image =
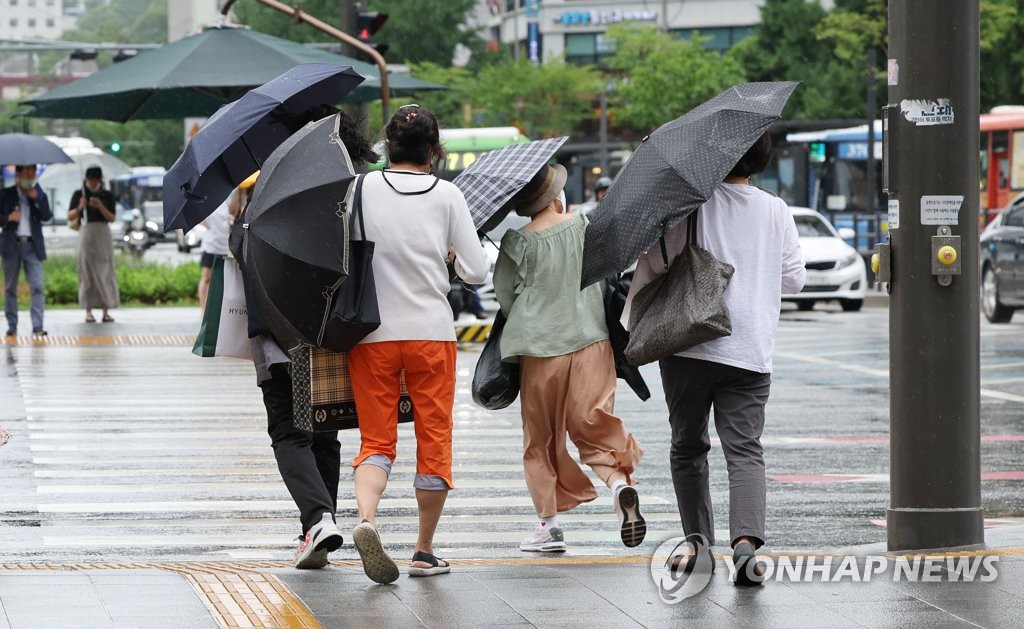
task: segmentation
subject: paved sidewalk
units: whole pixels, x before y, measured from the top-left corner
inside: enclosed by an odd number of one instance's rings
[[[716,573],[704,589],[676,604],[665,603],[654,582],[648,557],[532,557],[511,550],[509,559],[463,560],[454,562],[452,574],[417,580],[404,575],[394,584],[382,586],[369,582],[356,561],[341,561],[320,571],[297,571],[280,562],[236,562],[124,564],[0,565],[0,629],[143,627],[366,627],[665,627],[698,621],[702,627],[1019,627],[1024,623],[1024,526],[989,531],[987,548],[930,553],[935,571],[918,570],[919,579],[929,573],[935,582],[894,578],[896,557],[877,547],[799,553],[821,565],[830,554],[834,576],[843,556],[856,555],[861,568],[866,560],[887,561],[889,567],[866,583],[848,577],[832,582],[794,582],[774,577],[763,586],[742,589],[729,583],[725,560],[719,555]],[[990,556],[996,579],[984,583],[980,578],[993,573],[980,570],[975,581],[951,579],[946,562],[981,561]]]

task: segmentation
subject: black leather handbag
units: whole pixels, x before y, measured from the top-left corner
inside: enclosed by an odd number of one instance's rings
[[[354,194],[350,232],[354,234],[355,221],[359,224],[359,240],[350,240],[349,248],[348,276],[335,293],[333,307],[324,331],[321,347],[340,352],[349,351],[364,338],[379,327],[381,322],[377,299],[372,263],[374,251],[374,242],[366,239],[361,198],[364,175],[359,175]]]

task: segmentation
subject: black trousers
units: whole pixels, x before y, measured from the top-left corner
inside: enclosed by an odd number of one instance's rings
[[[340,467],[340,445],[336,431],[308,433],[293,427],[292,382],[286,365],[279,364],[270,367],[271,379],[262,383],[261,387],[268,418],[268,430],[280,474],[300,513],[303,534],[321,520],[323,513],[336,514]]]
[[[761,438],[765,420],[765,407],[770,392],[771,376],[727,365],[685,357],[672,356],[659,362],[672,433],[670,453],[670,466],[681,519],[686,534],[701,533],[712,546],[715,542],[708,459],[711,443],[709,436],[709,415],[713,406],[715,424],[725,457],[730,489],[729,496],[730,545],[743,536],[754,538],[756,548],[765,542],[766,478]]]

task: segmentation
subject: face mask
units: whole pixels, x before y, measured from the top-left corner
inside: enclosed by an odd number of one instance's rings
[[[99,191],[101,187],[101,183],[97,182],[87,181],[86,184],[86,188],[91,192],[95,193]]]
[[[23,190],[28,190],[32,189],[35,185],[35,178],[30,178],[28,179],[22,179],[18,182],[20,186]]]

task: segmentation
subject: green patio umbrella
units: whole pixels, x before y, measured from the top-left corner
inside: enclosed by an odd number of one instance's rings
[[[221,106],[240,97],[247,91],[265,83],[300,63],[325,63],[351,66],[367,79],[346,98],[345,102],[366,102],[381,98],[378,70],[375,65],[243,28],[231,27],[210,27],[199,33],[142,53],[135,57],[108,67],[89,76],[58,87],[24,103],[34,108],[27,115],[35,117],[89,119],[103,119],[121,122],[138,119],[167,119],[211,115]],[[444,87],[401,74],[391,74],[388,79],[392,93],[405,94]]]

